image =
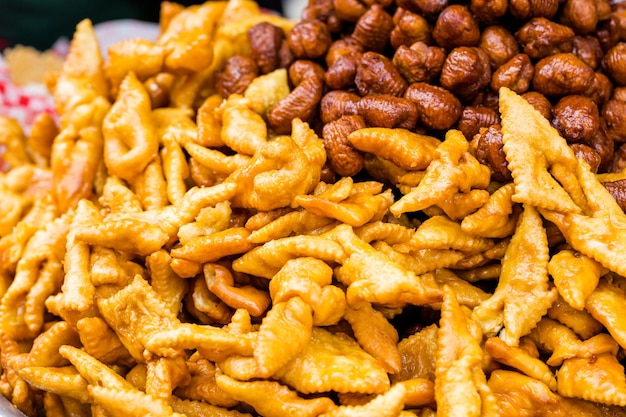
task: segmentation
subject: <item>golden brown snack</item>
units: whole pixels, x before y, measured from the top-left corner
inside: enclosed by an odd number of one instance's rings
[[[233,268],[235,271],[247,273],[258,277],[271,278],[279,271],[288,260],[308,256],[329,262],[337,263],[345,257],[344,249],[337,243],[331,240],[321,237],[313,235],[297,235],[270,241],[261,246],[254,248],[233,262]]]
[[[357,228],[368,222],[382,217],[394,199],[390,190],[382,191],[382,184],[375,190],[360,190],[356,187],[350,191],[349,195],[344,199],[337,201],[327,198],[327,194],[332,194],[332,190],[326,190],[324,193],[316,195],[299,195],[294,198],[294,203],[304,208],[310,213],[320,216],[330,218]],[[338,184],[335,184],[330,187],[333,188]]]
[[[492,337],[485,341],[485,348],[490,357],[505,365],[515,368],[526,375],[541,381],[547,385],[551,390],[555,391],[557,387],[557,382],[553,374],[548,365],[539,359],[538,357],[532,356],[526,351],[520,347],[510,346],[500,339],[496,337]]]
[[[401,370],[401,358],[397,348],[398,336],[397,331],[381,313],[373,308],[371,304],[364,304],[360,309],[354,309],[348,306],[343,317],[350,323],[356,339],[365,351],[369,353],[383,363],[387,372],[391,374],[395,374]]]
[[[71,117],[71,113],[82,104],[88,104],[98,97],[108,98],[108,85],[103,66],[103,59],[100,52],[99,44],[90,20],[86,19],[78,23],[70,47],[69,53],[64,62],[60,73],[55,79],[53,93],[57,112],[61,119],[61,128],[65,127],[65,119]]]
[[[461,229],[470,235],[483,237],[500,238],[510,236],[515,229],[520,211],[513,201],[512,198],[515,188],[514,184],[509,183],[499,188],[491,194],[489,200],[473,213],[464,217],[461,223]]]
[[[278,372],[275,376],[284,383],[294,387],[300,392],[306,394],[331,391],[340,392],[352,392],[374,394],[380,394],[386,392],[389,388],[389,381],[386,372],[380,363],[361,348],[355,340],[343,333],[332,333],[321,328],[314,328],[310,341],[301,353]],[[344,373],[345,368],[351,370]]]
[[[451,249],[463,252],[467,255],[478,253],[489,249],[495,245],[492,240],[473,236],[464,232],[459,224],[451,220],[445,216],[436,215],[423,222],[416,230],[408,244],[411,247],[415,249]]]
[[[598,284],[602,270],[602,266],[594,260],[576,252],[568,250],[563,250],[552,256],[548,265],[548,269],[550,274],[553,278],[555,286],[565,301],[577,310],[582,310],[585,306],[585,301]]]
[[[326,226],[330,226],[334,223],[334,219],[312,213],[307,210],[290,211],[260,228],[253,231],[248,238],[248,241],[255,243],[263,243],[280,238],[287,237],[293,233],[302,234],[315,234],[319,230],[323,230]],[[249,223],[246,223],[247,228]]]
[[[449,287],[443,286],[444,297],[442,307],[442,315],[438,337],[435,373],[435,396],[438,407],[438,415],[453,416],[463,415],[474,416],[498,416],[498,406],[496,398],[487,385],[485,375],[480,367],[483,353],[476,337],[469,329],[467,319],[456,300],[455,295]]]
[[[390,211],[397,216],[403,213],[422,210],[436,204],[441,203],[459,193],[468,193],[476,189],[486,188],[489,182],[489,170],[478,162],[469,152],[469,145],[460,131],[452,130],[446,134],[446,139],[437,147],[434,160],[428,165],[425,176],[416,187],[391,206]]]
[[[551,366],[559,365],[566,359],[575,357],[582,358],[590,358],[607,352],[616,355],[619,347],[616,341],[606,335],[601,333],[583,341],[579,340],[572,330],[561,324],[548,318],[543,318],[530,333],[529,336],[544,352],[549,352],[552,354],[545,362]]]
[[[258,317],[264,313],[271,303],[270,296],[263,290],[250,285],[235,285],[235,280],[232,273],[226,267],[216,264],[205,263],[203,268],[204,276],[207,285],[207,289],[220,299],[227,305],[235,309],[245,309],[253,316]]]
[[[156,155],[158,148],[157,134],[151,120],[151,107],[150,100],[143,86],[137,79],[134,73],[129,73],[124,79],[120,87],[118,98],[103,121],[104,149],[105,163],[110,173],[123,179],[128,180],[141,173]]]
[[[367,303],[376,303],[391,307],[400,307],[410,304],[420,305],[440,301],[441,295],[439,288],[435,288],[425,285],[420,276],[416,275],[413,271],[404,269],[385,254],[376,250],[370,245],[358,238],[352,229],[347,225],[337,226],[332,237],[341,244],[347,253],[341,267],[336,270],[336,274],[338,281],[347,286],[346,295],[348,305],[354,308],[358,308]],[[377,279],[380,270],[385,270],[388,278],[384,281]]]
[[[399,415],[406,401],[407,389],[404,384],[397,384],[389,389],[386,393],[376,397],[372,400],[363,405],[347,406],[341,406],[319,415],[322,417],[363,417],[373,415],[384,417],[388,416],[391,417]]]
[[[575,213],[570,214],[547,211],[543,214],[546,218],[557,225],[573,248],[594,259],[615,272],[623,274],[622,267],[618,260],[623,249],[621,236],[624,230],[621,225],[623,221],[624,213],[615,200],[589,170],[589,166],[581,160],[575,172],[579,182],[583,190],[586,202],[586,210],[579,214]],[[607,241],[616,242],[609,247],[602,243]],[[584,239],[580,239],[580,236],[588,236]]]
[[[215,35],[216,23],[224,12],[227,2],[208,2],[204,4],[186,8],[173,16],[157,40],[157,44],[164,48],[164,65],[167,70],[176,73],[198,71],[210,65],[213,59],[212,41]]]
[[[626,403],[626,378],[624,374],[624,369],[617,359],[613,354],[605,353],[596,356],[592,361],[585,359],[566,359],[557,373],[559,394],[569,397],[581,398],[586,400],[624,407]]]
[[[411,131],[397,128],[392,129],[382,128],[370,128],[360,129],[350,134],[348,138],[353,145],[358,149],[364,152],[374,153],[378,156],[391,161],[403,168],[410,170],[421,170],[426,168],[434,158],[435,150],[440,142],[434,137],[412,133]]]
[[[586,308],[594,318],[603,324],[615,340],[623,347],[626,343],[626,327],[619,312],[619,308],[626,296],[624,289],[607,281],[600,283],[589,297],[585,304]]]
[[[543,116],[538,113],[528,102],[507,88],[501,88],[500,93],[500,110],[502,114],[502,126],[504,149],[514,181],[516,191],[513,197],[513,201],[548,209],[563,211],[581,212],[582,192],[574,173],[577,166],[576,157],[565,141]],[[526,133],[532,131],[532,136]]]
[[[229,179],[237,184],[241,192],[234,203],[238,206],[266,211],[291,205],[294,198],[301,194],[305,194],[313,188],[319,178],[315,174],[319,167],[309,160],[302,148],[290,136],[281,136],[263,146],[251,159],[245,167],[232,174]]]
[[[344,316],[346,309],[345,293],[337,285],[330,285],[333,281],[332,269],[321,260],[309,257],[300,257],[287,261],[285,264],[271,280],[269,284],[269,292],[274,303],[286,301],[293,297],[300,297],[312,308],[313,326],[327,326],[337,324]]]
[[[493,72],[501,83],[521,91],[531,86],[527,62],[513,60],[521,40],[536,53],[571,47],[567,54],[547,62],[538,81],[557,76],[557,63],[593,66],[596,76],[557,85],[566,90],[590,84],[583,101],[591,107],[622,97],[602,84],[600,57],[593,54],[595,35],[603,39],[596,52],[614,47],[623,15],[598,9],[598,26],[583,39],[539,45],[533,32],[515,36],[506,29],[488,30],[506,11],[502,4],[446,5],[420,1],[311,2],[301,24],[261,13],[254,1],[234,0],[190,7],[164,2],[158,43],[136,40],[116,45],[108,62],[101,59],[88,24],[81,24],[55,93],[64,111],[59,129],[44,118],[31,138],[9,125],[3,161],[15,161],[0,177],[0,390],[30,416],[42,405],[48,415],[163,415],[276,416],[291,412],[301,415],[408,417],[442,415],[620,415],[625,374],[619,363],[624,338],[620,224],[623,214],[604,183],[620,181],[622,173],[596,175],[581,159],[618,167],[610,142],[619,136],[619,125],[587,139],[575,152],[567,143],[576,125],[592,129],[598,124],[563,120],[566,99],[543,116],[511,89],[492,90]],[[456,16],[459,24],[472,23],[468,11],[486,36],[469,40],[430,37],[428,22]],[[217,85],[223,68],[245,60],[236,95]],[[426,79],[403,80],[412,61],[422,64]],[[429,43],[470,42],[455,50],[409,42],[419,39]],[[382,55],[401,46],[411,50],[401,60]],[[305,38],[319,33],[338,40],[335,46]],[[483,68],[479,74],[469,74],[455,62]],[[347,89],[320,97],[338,84]],[[511,10],[522,14],[522,4],[513,1]],[[567,127],[562,138],[551,124]],[[615,60],[609,76],[619,79]],[[343,36],[348,26],[356,28],[353,36]],[[329,105],[334,96],[347,101]],[[491,54],[479,50],[493,44]]]
[[[546,312],[558,295],[556,289],[551,287],[548,278],[548,249],[547,240],[539,214],[532,206],[525,206],[514,235],[502,261],[502,273],[496,289],[492,297],[479,305],[472,313],[472,317],[481,327],[486,335],[492,336],[499,333],[501,339],[511,346],[517,346],[519,338],[527,334],[537,323]],[[515,256],[518,253],[526,253],[524,257]]]
[[[132,72],[137,76],[139,80],[144,81],[150,77],[155,75],[161,71],[164,61],[164,49],[161,45],[157,45],[148,40],[142,39],[128,39],[116,43],[110,46],[107,51],[108,59],[103,66],[108,79],[111,84],[111,92],[113,98],[117,96],[119,86],[128,73]]]
[[[252,405],[256,411],[270,417],[278,417],[291,412],[304,416],[316,416],[335,407],[331,399],[325,398],[303,399],[286,386],[274,381],[258,381],[244,382],[238,381],[225,375],[219,375],[216,380],[219,387],[226,392],[238,400],[246,402]]]

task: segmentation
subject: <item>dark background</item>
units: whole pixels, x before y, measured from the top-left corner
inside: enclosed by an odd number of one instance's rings
[[[40,50],[48,49],[58,39],[64,36],[71,40],[76,24],[85,18],[90,18],[94,24],[105,21],[120,19],[135,19],[154,22],[158,22],[161,0],[0,0],[0,50],[6,47],[19,44],[35,47]],[[282,14],[281,0],[256,0],[260,6]],[[200,4],[205,1],[175,1],[184,5]]]

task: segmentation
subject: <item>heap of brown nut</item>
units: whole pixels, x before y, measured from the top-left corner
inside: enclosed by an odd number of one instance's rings
[[[269,114],[269,124],[278,133],[288,133],[293,118],[297,116],[315,126],[324,139],[330,167],[339,175],[353,176],[364,168],[363,156],[347,139],[348,133],[363,127],[398,127],[437,136],[449,128],[459,128],[471,142],[477,159],[491,168],[494,181],[508,181],[510,177],[502,147],[498,110],[498,89],[505,86],[522,95],[547,117],[571,145],[598,173],[620,171],[626,166],[626,4],[607,0],[474,0],[457,3],[445,0],[310,0],[300,20],[286,38],[280,29],[267,22],[256,26],[249,31],[252,50],[249,57],[232,57],[217,78],[218,91],[225,97],[232,93],[241,93],[255,76],[283,67],[288,68],[293,92]],[[605,183],[624,208],[620,184]]]

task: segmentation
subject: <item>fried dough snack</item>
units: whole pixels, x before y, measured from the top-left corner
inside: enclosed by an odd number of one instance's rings
[[[396,216],[408,212],[422,210],[434,205],[448,202],[456,196],[462,200],[457,203],[462,204],[475,193],[481,194],[485,197],[479,207],[488,199],[488,193],[481,189],[486,188],[489,184],[489,171],[474,158],[469,152],[469,145],[466,139],[460,131],[451,130],[446,133],[445,140],[435,149],[433,161],[428,165],[424,178],[420,181],[418,186],[414,188],[391,206],[390,211]]]
[[[499,415],[498,404],[486,383],[486,378],[480,366],[482,361],[482,351],[477,339],[471,332],[465,315],[459,305],[450,287],[444,286],[444,295],[438,340],[438,348],[436,357],[435,380],[435,396],[439,412],[449,416],[488,416]],[[479,333],[478,337],[483,338]]]
[[[598,176],[530,102],[506,86],[497,90],[504,156],[512,179],[494,178],[462,124],[432,136],[382,120],[364,101],[341,109],[338,103],[319,103],[320,92],[334,80],[320,76],[320,18],[331,24],[342,2],[310,2],[308,13],[320,15],[298,23],[262,12],[252,0],[229,0],[186,7],[166,1],[161,6],[160,35],[155,42],[133,38],[113,45],[103,59],[89,19],[79,23],[62,71],[50,83],[59,119],[42,118],[27,136],[12,119],[0,118],[0,393],[28,416],[308,416],[313,417],[510,416],[626,416],[626,374],[622,365],[626,343],[625,214],[601,181],[621,181],[624,173]],[[354,39],[343,39],[346,50],[329,51],[325,58],[362,54],[364,64],[354,69],[356,89],[365,89],[374,51],[385,21],[403,28],[423,3],[397,1],[398,16],[386,15],[392,2],[361,2],[350,17],[356,27]],[[333,129],[340,137],[324,135],[325,109],[333,108],[363,121],[360,129]],[[363,170],[351,177],[332,172],[330,157],[362,158]],[[237,65],[256,69],[252,77]],[[277,124],[275,117],[295,114]]]
[[[481,327],[484,333],[491,336],[500,333],[500,337],[511,346],[518,346],[519,338],[529,332],[546,312],[558,295],[556,289],[550,287],[548,280],[548,247],[545,232],[541,225],[541,219],[536,209],[531,206],[526,206],[520,218],[516,232],[512,239],[502,260],[502,271],[498,285],[493,295],[474,309],[471,316]],[[521,252],[528,255],[523,257],[516,255]]]

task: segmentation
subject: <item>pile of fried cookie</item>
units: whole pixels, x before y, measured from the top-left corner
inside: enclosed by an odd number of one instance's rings
[[[114,44],[103,58],[89,19],[79,23],[61,71],[47,78],[59,118],[42,113],[27,136],[15,120],[0,116],[0,392],[27,416],[380,416],[626,416],[626,374],[623,367],[626,344],[626,216],[620,206],[626,193],[624,109],[626,9],[603,0],[449,2],[445,0],[311,0],[298,22],[262,12],[252,0],[229,0],[188,6],[163,1],[158,40],[130,39]]]

